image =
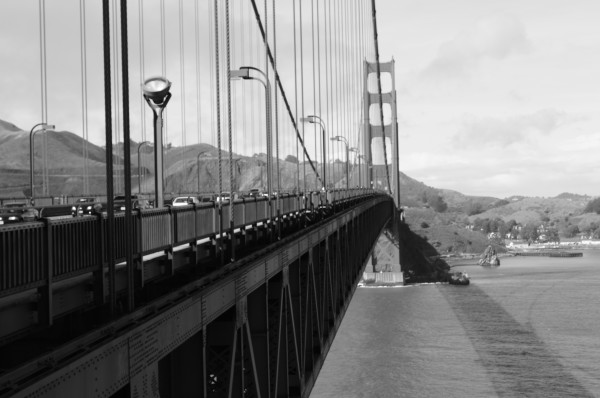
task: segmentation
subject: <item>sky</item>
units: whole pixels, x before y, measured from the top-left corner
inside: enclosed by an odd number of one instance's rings
[[[401,171],[430,186],[455,190],[467,194],[505,198],[512,195],[551,196],[567,192],[600,196],[600,25],[596,20],[600,12],[600,1],[590,0],[376,0],[381,60],[395,59]],[[215,99],[210,40],[212,34],[210,1],[199,2],[200,34],[198,65],[202,81],[195,81],[195,41],[189,38],[179,43],[177,2],[167,0],[166,72],[176,89],[168,107],[167,128],[173,131],[167,140],[175,145],[208,142],[214,144]],[[0,4],[0,83],[10,98],[0,109],[0,118],[27,130],[41,119],[38,0],[3,0]],[[82,133],[81,70],[79,0],[46,1],[48,87],[47,119],[59,129]],[[158,0],[144,0],[145,36],[143,72],[139,51],[130,51],[132,137],[139,141],[148,138],[152,118],[141,98],[141,76],[161,75]],[[85,2],[87,15],[88,121],[88,139],[103,146],[102,49],[99,2]],[[264,134],[243,134],[245,130],[261,130],[263,88],[259,85],[233,83],[234,112],[251,103],[236,119],[234,152],[249,154],[264,151]],[[259,65],[264,62],[249,1],[232,0],[234,38],[232,68],[242,64]],[[293,86],[293,65],[293,32],[289,1],[278,1],[278,44],[280,73],[289,92]],[[139,49],[138,1],[130,0],[130,47]],[[184,37],[194,37],[193,0],[183,0]],[[289,124],[283,126],[282,157],[295,151],[294,133]],[[306,56],[305,77],[308,85],[315,80],[310,67],[310,38],[307,34],[304,43]],[[305,114],[317,114],[317,99],[307,95]],[[347,127],[353,131],[351,141],[358,139],[361,120],[352,120]],[[317,136],[307,138],[310,153],[319,154]],[[308,19],[310,1],[304,0],[305,25]],[[336,115],[334,111],[325,118],[329,128]],[[281,120],[285,112],[281,100],[278,109]],[[196,117],[196,103],[200,103],[202,117]],[[179,45],[184,47],[185,59],[179,58]],[[347,96],[361,96],[356,89]],[[201,135],[210,132],[208,140]]]
[[[457,190],[465,194],[504,197],[515,195],[552,197],[563,192],[600,195],[600,24],[596,21],[600,12],[600,2],[593,0],[510,0],[498,1],[476,0],[378,0],[377,9],[382,59],[393,57],[396,63],[396,82],[400,144],[400,170],[433,187]]]

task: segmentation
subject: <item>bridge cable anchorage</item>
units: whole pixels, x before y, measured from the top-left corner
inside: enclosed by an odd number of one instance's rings
[[[382,131],[383,133],[383,138],[382,140],[383,144],[384,158],[387,182],[390,193],[391,193],[392,187],[390,181],[387,159],[387,150],[386,143],[385,126],[383,110],[382,85],[381,84],[381,73],[379,52],[376,13],[375,0],[371,0],[372,8],[372,14],[374,37],[375,54],[377,69],[378,95],[379,93],[379,107]]]
[[[285,104],[288,115],[290,118],[296,132],[297,138],[300,142],[304,150],[305,155],[308,160],[311,167],[315,172],[320,180],[321,179],[315,166],[309,155],[304,143],[304,139],[301,137],[296,120],[293,115],[291,108],[283,87],[281,81],[277,72],[275,72],[275,76],[278,89],[279,88],[280,92]],[[273,57],[266,41],[265,31],[262,24],[261,18],[256,5],[256,0],[251,0],[252,2],[253,8],[258,25],[266,47],[267,47],[267,57],[270,61],[272,66],[273,62]]]

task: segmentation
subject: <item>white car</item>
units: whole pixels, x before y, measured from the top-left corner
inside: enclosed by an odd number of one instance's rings
[[[172,206],[184,206],[194,204],[198,205],[202,202],[196,197],[190,196],[188,197],[178,197],[172,200]]]

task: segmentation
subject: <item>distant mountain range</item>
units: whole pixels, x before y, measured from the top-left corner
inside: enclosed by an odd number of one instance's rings
[[[431,187],[400,172],[401,200],[403,206],[412,208],[435,207],[434,203],[444,203],[448,213],[465,213],[471,220],[477,217],[511,219],[521,222],[547,217],[557,219],[581,214],[590,197],[571,193],[563,193],[554,198],[533,198],[514,196],[503,199],[498,198],[466,195],[456,191]],[[52,131],[35,135],[35,175],[36,197],[42,195],[43,155],[45,151],[48,174],[46,191],[51,195],[83,195],[84,148],[87,144],[88,181],[91,195],[103,195],[105,191],[105,149],[85,141],[77,135],[66,131]],[[165,150],[165,192],[198,192],[198,176],[200,176],[200,192],[214,192],[218,190],[219,163],[217,148],[207,144],[196,144],[183,147],[172,147]],[[29,132],[0,119],[0,197],[26,197],[29,192]],[[247,191],[253,188],[265,189],[266,175],[266,155],[243,156],[234,153],[234,190]],[[302,187],[304,175],[302,164],[298,175],[298,162],[279,160],[282,190],[293,190],[298,176]],[[145,145],[140,150],[141,169],[141,191],[151,191],[153,184],[153,149]],[[114,161],[116,192],[123,191],[122,172],[123,168],[122,143],[115,145]],[[138,192],[137,153],[138,143],[131,142],[132,182],[133,191]],[[229,153],[222,151],[221,173],[223,178],[223,190],[229,191]],[[334,167],[335,171],[329,170],[328,180],[338,187],[345,187],[345,177],[343,167]],[[306,180],[309,188],[314,189],[315,177],[310,166],[306,163]],[[358,170],[354,167],[350,181],[358,181]]]
[[[106,149],[87,142],[77,135],[67,131],[49,131],[36,134],[34,144],[35,196],[83,195],[85,164],[84,149],[87,145],[87,160],[89,195],[103,196],[106,190]],[[218,149],[208,144],[196,144],[183,147],[170,147],[164,150],[164,166],[165,192],[215,192],[219,190],[219,173],[222,177],[224,191],[231,191],[229,172],[229,152],[222,151],[221,171],[219,171]],[[0,120],[0,197],[29,197],[29,133],[8,122]],[[248,191],[254,188],[266,190],[266,154],[246,156],[233,154],[234,168],[233,190]],[[314,190],[316,182],[315,174],[309,164],[298,164],[294,158],[289,161],[279,160],[281,190],[292,191],[300,178],[300,186],[304,185],[305,168],[307,187]],[[141,192],[153,191],[153,148],[144,145],[140,149]],[[114,144],[114,174],[115,192],[123,192],[123,143]],[[138,143],[131,141],[131,157],[132,191],[138,192]],[[346,186],[343,167],[336,167],[328,172],[328,179],[338,187]],[[47,182],[44,188],[43,173],[47,170]],[[357,169],[352,179],[358,181]],[[46,156],[46,168],[44,168],[44,152]],[[276,189],[276,181],[272,189]]]

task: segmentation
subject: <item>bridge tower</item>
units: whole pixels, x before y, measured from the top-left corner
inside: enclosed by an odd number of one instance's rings
[[[363,152],[365,154],[367,181],[371,188],[386,190],[393,196],[397,209],[400,204],[398,138],[397,113],[395,83],[395,62],[392,58],[391,62],[379,63],[379,71],[382,90],[380,99],[378,84],[378,63],[365,61],[364,66],[364,129]],[[388,164],[389,186],[385,168]],[[385,139],[386,156],[384,158],[384,143]]]

